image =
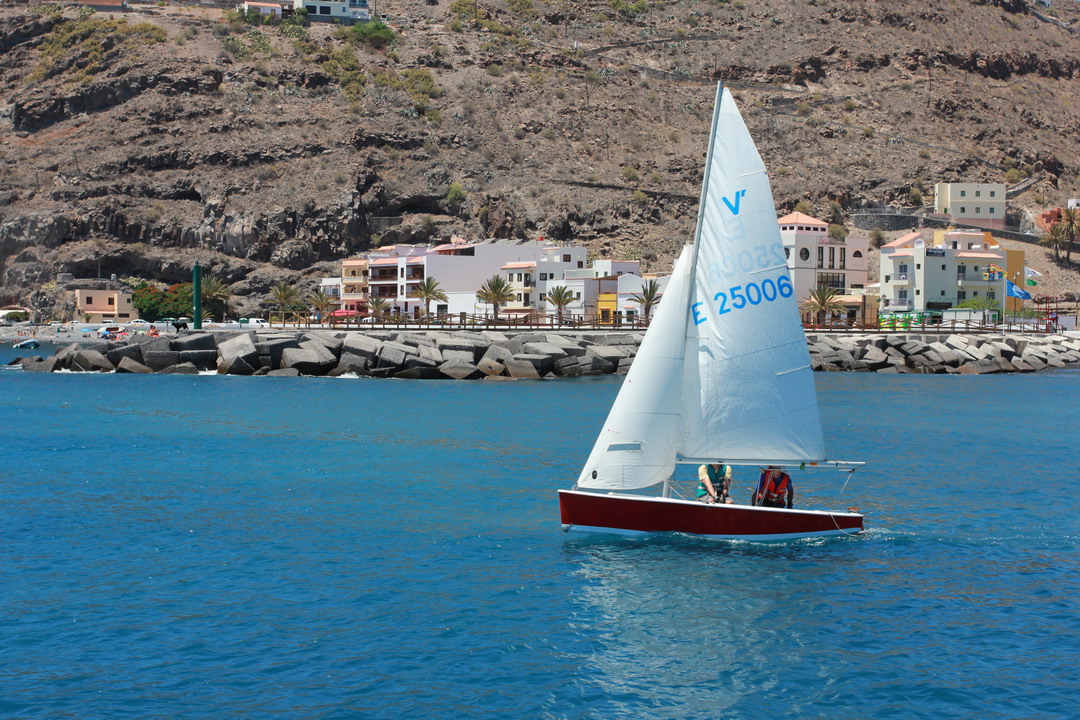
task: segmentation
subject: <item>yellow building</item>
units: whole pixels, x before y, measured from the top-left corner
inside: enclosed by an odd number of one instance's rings
[[[618,310],[618,292],[601,292],[597,298],[597,319],[600,324],[613,324]]]
[[[342,261],[341,280],[341,310],[366,313],[369,293],[369,258],[346,259]]]
[[[75,289],[76,316],[86,322],[99,323],[111,322],[124,323],[138,318],[139,314],[132,304],[133,293],[127,290],[85,289]]]

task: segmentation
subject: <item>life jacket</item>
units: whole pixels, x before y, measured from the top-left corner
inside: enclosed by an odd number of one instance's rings
[[[723,482],[727,472],[727,466],[721,464],[718,470],[714,470],[712,464],[707,464],[706,469],[708,477],[713,486],[718,498],[724,496]],[[700,499],[709,493],[703,481],[699,480],[696,496]]]
[[[763,502],[776,502],[782,498],[786,498],[787,491],[790,484],[790,476],[786,473],[781,473],[779,479],[775,478],[770,474],[765,477],[767,477],[765,485],[760,491],[760,496]]]

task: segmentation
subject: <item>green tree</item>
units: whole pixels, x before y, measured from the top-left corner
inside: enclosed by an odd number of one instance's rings
[[[445,292],[441,289],[438,281],[432,277],[427,277],[418,283],[410,296],[420,299],[424,302],[424,312],[425,316],[430,316],[430,305],[431,301],[448,302],[448,298]]]
[[[476,297],[482,302],[491,304],[493,307],[493,315],[498,318],[499,310],[500,306],[512,300],[514,296],[508,281],[498,274],[488,279],[476,293]]]
[[[640,293],[631,297],[631,300],[641,305],[643,310],[644,318],[647,325],[649,321],[651,310],[661,300],[660,283],[656,280],[648,280],[644,284]]]
[[[462,204],[467,198],[467,194],[460,183],[456,182],[452,182],[449,186],[446,197],[446,201],[451,207],[456,207]]]
[[[160,288],[150,283],[142,282],[135,288],[132,299],[132,304],[138,312],[141,319],[154,322],[163,317],[162,306],[165,299],[165,292]]]
[[[282,281],[271,288],[271,294],[272,302],[277,305],[281,313],[283,323],[286,310],[298,300],[299,294],[295,287],[284,281]]]
[[[1080,208],[1068,208],[1063,210],[1061,219],[1056,224],[1064,227],[1064,232],[1066,240],[1066,260],[1071,262],[1071,255],[1072,247],[1080,233]]]
[[[1061,257],[1061,249],[1066,245],[1067,239],[1066,231],[1064,225],[1060,222],[1052,225],[1048,233],[1044,235],[1040,242],[1044,245],[1054,250],[1056,260],[1060,261]]]
[[[324,314],[328,312],[335,302],[335,298],[327,293],[321,287],[307,296],[307,303],[311,306],[315,313],[317,322],[321,322]]]
[[[838,314],[845,311],[845,306],[838,300],[839,292],[834,288],[820,286],[810,292],[806,300],[801,304],[800,308],[805,315],[814,317],[818,325],[823,324],[825,317],[832,314]]]
[[[1001,310],[1001,305],[999,301],[981,297],[979,298],[970,298],[956,305],[957,308],[973,309],[982,311],[993,310]]]
[[[922,207],[924,200],[922,191],[917,188],[911,188],[909,191],[907,196],[908,204],[917,207]]]
[[[389,309],[389,303],[385,298],[379,297],[371,297],[368,302],[369,315],[378,318],[384,317],[387,313]]]
[[[832,240],[842,241],[846,239],[848,232],[844,226],[839,224],[830,224],[828,230],[828,235]]]
[[[795,205],[794,211],[809,215],[813,212],[813,207],[809,202],[805,201],[800,201]]]
[[[844,211],[842,206],[837,201],[831,201],[829,206],[828,223],[842,225],[844,221]]]
[[[566,307],[576,299],[574,293],[568,288],[562,285],[558,285],[548,289],[546,293],[546,300],[555,307],[557,318],[557,323],[562,326],[563,318],[563,314]]]
[[[219,310],[223,322],[227,313],[229,301],[233,294],[230,287],[219,278],[215,276],[207,276],[202,280],[201,289],[202,301],[212,315]]]

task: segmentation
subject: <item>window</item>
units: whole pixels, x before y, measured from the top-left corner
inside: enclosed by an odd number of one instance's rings
[[[399,268],[399,277],[402,277],[402,279],[405,275],[405,270],[402,266],[402,268]]]
[[[131,316],[130,315],[129,313],[119,313],[119,317],[123,318],[127,318]]]
[[[857,250],[853,252],[853,258],[862,258],[863,256],[861,251]]]
[[[921,269],[921,263],[916,263],[915,269],[917,270]]]
[[[957,291],[957,298],[958,302],[962,302],[962,301],[966,300],[966,295],[967,295],[966,291]]]
[[[546,293],[540,293],[539,301],[542,303],[546,301]]]
[[[902,301],[906,301],[908,297],[908,292],[906,289],[898,290],[898,299]]]
[[[800,249],[799,253],[799,257],[801,261],[808,261],[810,254],[809,249],[804,247],[805,248]]]
[[[92,296],[86,296],[85,298],[85,302],[88,306],[89,305],[93,304],[93,300]]]
[[[571,262],[571,255],[565,253],[562,257],[562,261],[565,262]]]
[[[981,214],[981,207],[977,206],[975,208],[975,213],[977,214]]]
[[[817,287],[826,287],[840,290],[844,289],[844,273],[817,273]]]
[[[575,298],[576,300],[580,300],[581,298],[581,292],[576,292],[575,294]]]
[[[916,295],[921,295],[921,291],[920,289],[916,289],[915,292]]]
[[[945,295],[945,291],[943,290],[940,291],[940,296],[944,297]]]
[[[896,271],[900,274],[904,274],[908,273],[908,265],[905,263],[901,263]]]
[[[995,209],[994,207],[990,207],[988,210],[988,213],[991,214],[995,214]]]
[[[311,5],[306,5],[305,8],[310,16],[311,15],[317,14],[317,6]]]
[[[115,298],[113,297],[109,297],[107,302],[108,306],[114,306],[115,304]]]
[[[975,192],[975,197],[980,197],[981,195],[981,191],[977,190]]]
[[[824,247],[817,247],[817,268],[824,268]]]
[[[965,190],[961,190],[960,193],[960,197],[966,197],[966,192]]]
[[[992,290],[987,292],[987,298],[991,300],[997,299],[996,298],[996,296],[995,291],[992,291]]]
[[[584,264],[584,262],[582,261],[578,261],[577,264],[577,268],[583,268]]]
[[[941,267],[942,271],[947,270],[947,268],[946,264],[942,264]]]
[[[331,7],[327,5],[319,6],[319,15],[331,15]]]
[[[543,281],[547,280],[547,273],[541,272],[539,275],[539,281]]]
[[[993,198],[996,197],[996,191],[989,191],[989,197]]]
[[[790,259],[790,250],[789,246],[784,248],[785,253],[785,257],[786,259]]]
[[[516,300],[519,302],[523,301],[522,300],[522,295],[521,293],[517,293],[516,296]]]
[[[829,247],[828,258],[828,265],[830,269],[835,267],[835,247]]]
[[[839,269],[846,269],[846,248],[840,248]]]

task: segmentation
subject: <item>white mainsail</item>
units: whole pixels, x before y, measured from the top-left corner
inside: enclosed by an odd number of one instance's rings
[[[757,461],[792,463],[822,460],[824,447],[808,351],[788,273],[766,170],[729,91],[719,87],[694,246],[682,252],[658,310],[576,485],[581,488],[619,490],[643,488],[660,483],[670,476],[676,461]]]
[[[697,229],[694,283],[687,326],[682,439],[678,455],[684,459],[756,460],[793,463],[824,460],[824,445],[810,360],[779,231],[771,189],[765,167],[728,89],[719,92],[713,124],[714,143],[723,144],[723,152],[710,151]]]

